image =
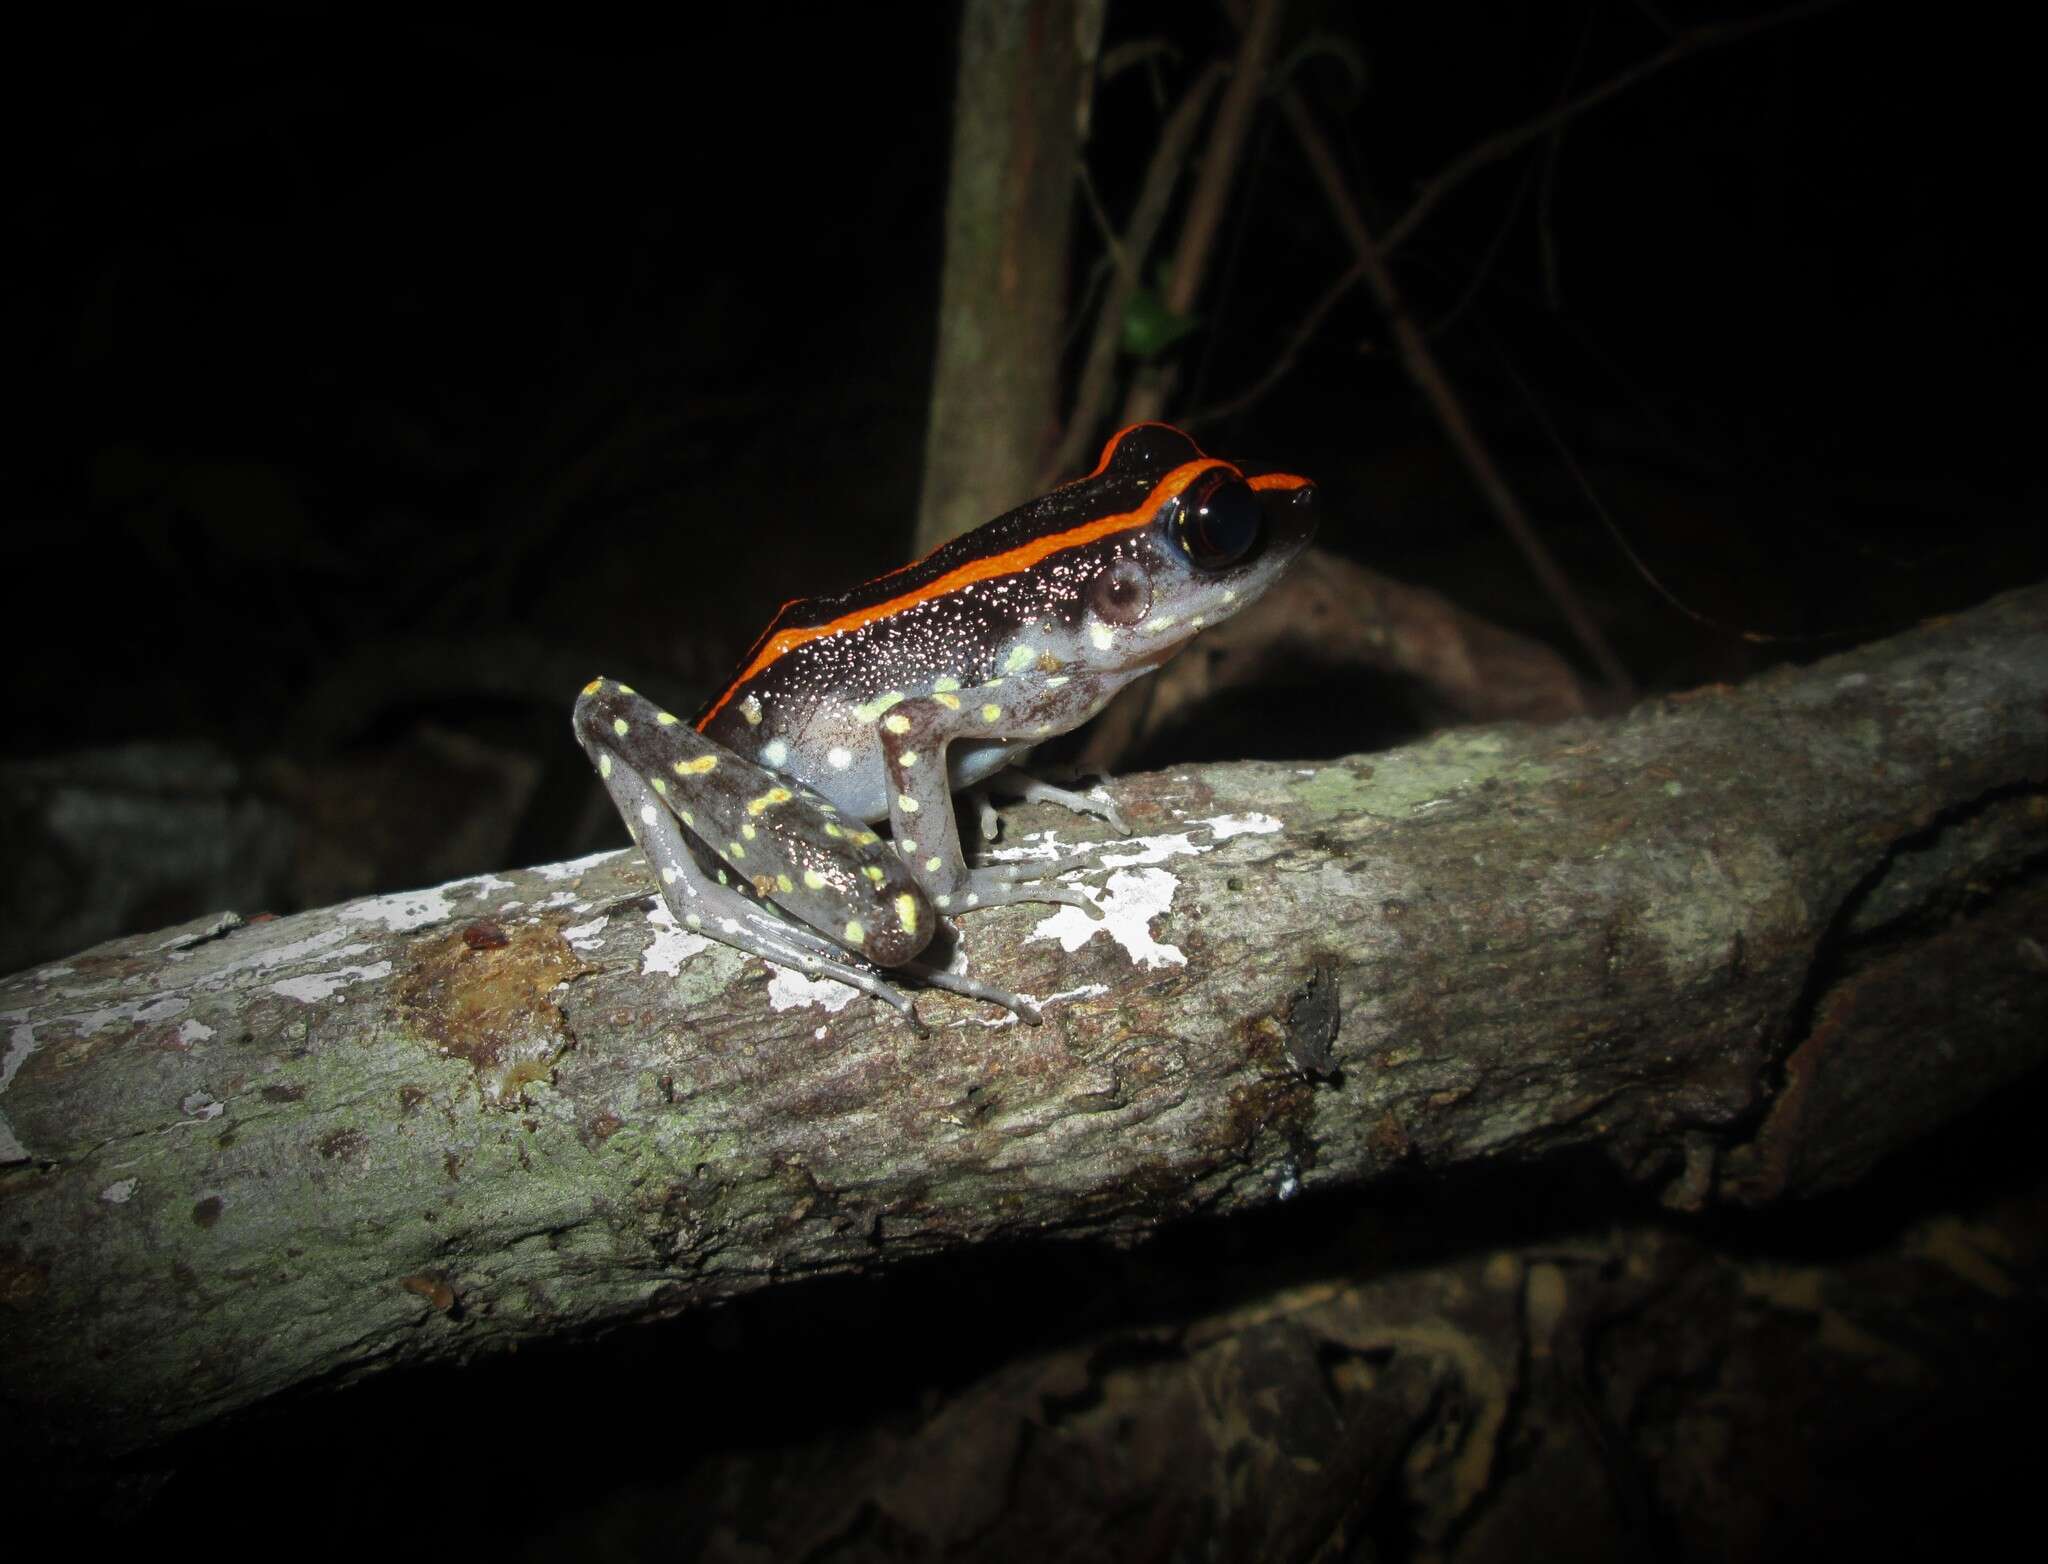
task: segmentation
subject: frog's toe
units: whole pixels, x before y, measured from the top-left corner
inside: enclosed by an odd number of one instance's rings
[[[994,842],[999,839],[1002,829],[1002,819],[985,789],[976,788],[970,795],[970,800],[976,808],[979,833],[984,842]]]
[[[1056,804],[1075,813],[1101,819],[1122,835],[1130,835],[1130,829],[1114,802],[1100,786],[1085,793],[1059,786],[1014,767],[998,775],[994,786],[1027,802],[1044,802]]]
[[[1005,1008],[1025,1023],[1036,1026],[1042,1023],[1042,1014],[1036,1002],[1027,997],[929,963],[912,962],[903,969],[935,987]]]

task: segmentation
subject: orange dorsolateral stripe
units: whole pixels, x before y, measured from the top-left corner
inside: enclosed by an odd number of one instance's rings
[[[1123,427],[1111,436],[1102,449],[1097,465],[1092,471],[1069,482],[1084,482],[1099,476],[1106,471],[1117,448],[1126,437],[1142,429],[1159,428],[1187,439],[1192,446],[1194,440],[1177,427],[1160,421],[1144,421]]]
[[[1053,553],[1098,541],[1115,533],[1141,529],[1152,521],[1160,507],[1181,493],[1202,472],[1220,468],[1236,471],[1230,464],[1213,457],[1187,462],[1167,473],[1136,509],[1103,517],[970,562],[900,596],[850,612],[824,624],[787,628],[767,641],[695,726],[705,730],[738,690],[786,653],[812,640],[856,630],[983,580],[1023,572]],[[1251,481],[1253,487],[1274,487],[1275,474]]]

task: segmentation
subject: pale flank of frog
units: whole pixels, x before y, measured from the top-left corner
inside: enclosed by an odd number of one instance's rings
[[[1094,471],[850,592],[787,603],[750,650],[734,680],[688,724],[616,681],[592,680],[574,707],[575,731],[659,879],[664,901],[683,926],[774,963],[851,984],[916,1018],[910,1003],[875,968],[898,968],[927,983],[1005,1006],[1029,1022],[1040,1018],[1029,1000],[918,961],[942,916],[1020,900],[1090,905],[1077,890],[1048,880],[1073,862],[969,866],[960,847],[951,794],[1024,759],[1035,745],[1087,721],[1123,686],[1156,668],[1194,634],[1258,598],[1305,548],[1314,531],[1314,485],[1294,474],[1245,475],[1168,426],[1143,423],[1117,434]],[[1036,783],[1028,791],[1121,823],[1112,809]],[[889,839],[870,828],[886,818]]]

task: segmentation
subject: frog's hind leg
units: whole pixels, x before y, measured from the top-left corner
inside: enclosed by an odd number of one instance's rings
[[[1042,1015],[1036,1002],[1026,997],[921,960],[905,964],[903,970],[932,987],[956,993],[1005,1008],[1021,1020],[1034,1026],[1042,1023]]]
[[[690,778],[709,827],[733,817],[744,823],[721,828],[727,836],[751,838],[757,855],[808,847],[813,836],[851,854],[854,863],[872,860],[912,884],[870,832],[848,835],[823,801],[797,797],[780,779],[701,736],[625,686],[599,679],[587,687],[575,710],[576,734],[658,880],[661,898],[680,926],[810,976],[839,980],[891,1005],[920,1027],[912,1002],[858,958],[880,953],[894,966],[915,956],[929,940],[935,919],[887,900],[887,916],[871,914],[876,948],[856,952],[809,927],[785,918],[762,899],[767,891],[741,879],[730,866],[707,869],[692,842],[705,842],[695,810],[681,802],[670,779]],[[879,873],[851,877],[875,896],[889,897],[893,882]],[[786,871],[761,874],[769,890],[792,884]],[[778,811],[770,827],[766,809],[749,809],[767,798]],[[848,934],[866,933],[857,918],[848,922]]]

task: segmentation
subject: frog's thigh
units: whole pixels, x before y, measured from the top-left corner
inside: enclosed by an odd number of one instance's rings
[[[850,951],[881,966],[896,966],[916,955],[930,940],[936,922],[915,880],[897,858],[864,823],[841,820],[835,807],[814,792],[730,752],[624,686],[596,680],[576,705],[576,732],[661,881],[664,900],[684,925],[773,960],[834,959]],[[676,820],[724,862],[725,868],[707,872],[675,824]],[[758,905],[755,896],[811,926],[802,929]],[[734,881],[743,881],[756,895],[747,897]]]

